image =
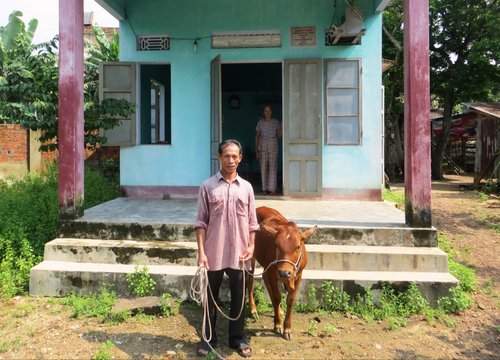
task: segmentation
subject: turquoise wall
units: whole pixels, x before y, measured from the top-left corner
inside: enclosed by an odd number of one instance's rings
[[[199,0],[169,1],[143,0],[126,2],[126,19],[120,22],[120,57],[122,61],[171,63],[172,98],[172,145],[142,145],[121,149],[121,185],[147,185],[198,186],[210,173],[210,61],[220,53],[222,62],[249,60],[262,61],[307,58],[361,58],[363,64],[362,87],[362,144],[355,146],[323,146],[323,187],[346,189],[379,189],[381,184],[381,43],[381,14],[375,12],[375,3],[370,0],[361,3],[366,33],[360,46],[324,47],[324,31],[331,23],[334,0],[256,0],[250,1],[216,0],[207,1]],[[211,49],[209,38],[200,39],[195,53],[192,40],[172,39],[171,51],[151,52],[136,52],[135,34],[167,34],[174,38],[208,37],[212,32],[227,31],[248,31],[252,30],[281,30],[282,46],[278,48],[254,49]],[[316,25],[318,46],[312,48],[293,48],[290,44],[290,27]],[[338,1],[338,11],[333,17],[338,20],[344,14],[343,1]]]

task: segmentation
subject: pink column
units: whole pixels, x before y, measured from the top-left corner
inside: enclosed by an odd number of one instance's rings
[[[404,37],[405,115],[405,175],[406,221],[407,225],[415,227],[431,227],[431,135],[430,122],[429,35],[429,0],[404,0]]]
[[[60,214],[61,218],[75,218],[83,214],[83,206],[84,190],[83,186],[84,164],[84,150],[83,81],[84,70],[83,35],[83,0],[59,0],[59,110],[58,133],[59,161],[58,193]]]

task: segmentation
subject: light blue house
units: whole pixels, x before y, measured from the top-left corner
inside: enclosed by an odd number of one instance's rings
[[[224,138],[237,138],[244,146],[244,159],[240,167],[240,174],[251,181],[258,193],[260,186],[259,166],[255,157],[255,128],[264,104],[272,104],[274,117],[282,122],[283,129],[278,176],[279,187],[284,195],[328,198],[380,200],[383,180],[383,101],[382,78],[382,11],[388,1],[372,0],[258,0],[246,1],[212,0],[158,1],[100,0],[100,4],[120,20],[120,63],[103,64],[101,97],[125,98],[136,104],[136,113],[108,134],[108,145],[120,145],[120,182],[129,196],[169,197],[194,195],[202,181],[217,170],[216,145]]]

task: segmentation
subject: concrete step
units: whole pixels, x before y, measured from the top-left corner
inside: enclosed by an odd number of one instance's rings
[[[308,243],[315,244],[348,245],[430,247],[437,246],[437,232],[435,228],[412,228],[402,225],[382,226],[378,224],[350,225],[330,225],[324,224],[320,221],[302,221],[297,224],[304,229],[318,224],[318,229]],[[104,222],[80,220],[62,221],[60,228],[60,237],[90,239],[131,240],[161,240],[185,242],[196,241],[195,230],[192,224],[167,224],[139,222],[135,223],[129,222]]]
[[[184,265],[196,265],[196,242],[181,242],[83,239],[67,238],[58,238],[45,245],[45,260],[56,261],[87,262],[117,264],[130,264],[163,265],[171,264]],[[354,271],[406,271],[429,272],[447,272],[447,254],[437,248],[410,247],[325,245],[307,244],[308,260],[307,268],[313,270]]]
[[[30,294],[34,296],[63,296],[73,292],[83,294],[94,293],[106,285],[110,286],[121,296],[128,296],[126,275],[134,271],[135,265],[92,263],[86,263],[59,261],[44,261],[31,269],[30,284]],[[319,288],[324,281],[333,281],[336,286],[352,293],[358,293],[363,289],[369,288],[375,291],[379,291],[383,283],[390,283],[396,286],[406,286],[412,282],[416,283],[425,296],[432,302],[447,293],[449,289],[457,284],[457,279],[445,272],[394,272],[305,270],[303,274],[303,281],[298,299],[305,297],[308,287],[313,285]],[[191,280],[196,271],[196,267],[179,265],[148,265],[149,272],[156,282],[155,296],[168,291],[183,299],[187,299]]]

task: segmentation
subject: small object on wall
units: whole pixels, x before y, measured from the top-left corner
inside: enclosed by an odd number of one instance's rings
[[[363,17],[361,11],[352,5],[346,6],[345,20],[341,25],[337,26],[333,24],[325,31],[325,46],[346,45],[360,45],[362,36],[364,35],[366,31],[363,27]]]
[[[165,35],[158,36],[137,36],[137,51],[155,51],[170,50],[170,37]]]
[[[239,109],[240,107],[240,97],[237,95],[231,95],[228,100],[229,106],[232,109]]]
[[[291,45],[294,47],[315,47],[317,43],[316,38],[316,30],[315,26],[305,26],[303,27],[291,27]]]

